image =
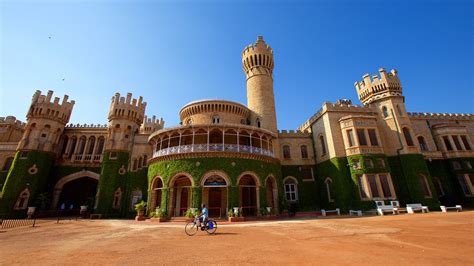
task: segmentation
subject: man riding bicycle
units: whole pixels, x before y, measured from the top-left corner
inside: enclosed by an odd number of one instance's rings
[[[202,204],[201,207],[201,215],[199,215],[198,226],[202,226],[201,225],[202,222],[205,226],[206,225],[208,217],[208,209],[207,209],[205,204]]]

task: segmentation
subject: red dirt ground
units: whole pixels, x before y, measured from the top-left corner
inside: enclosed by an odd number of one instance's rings
[[[35,228],[18,228],[6,230],[0,233],[0,265],[23,264],[389,264],[418,265],[422,264],[439,265],[474,265],[474,211],[458,213],[437,213],[376,217],[350,218],[335,218],[263,222],[223,225],[218,228],[216,235],[208,235],[202,231],[191,237],[184,234],[184,224],[167,223],[157,224],[119,220],[93,220],[50,222],[41,224]]]

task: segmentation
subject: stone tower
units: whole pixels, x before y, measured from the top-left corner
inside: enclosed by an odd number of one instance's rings
[[[358,81],[354,83],[359,98],[362,103],[367,106],[375,106],[378,111],[379,123],[383,135],[388,137],[383,137],[384,143],[384,150],[391,156],[410,153],[419,153],[418,146],[413,132],[412,125],[405,108],[405,100],[402,91],[402,86],[396,70],[392,69],[388,74],[384,68],[379,68],[379,76],[374,74],[371,79],[370,74],[365,74],[362,81]]]
[[[28,205],[33,203],[36,198],[39,191],[44,191],[50,177],[50,171],[59,150],[58,144],[65,127],[69,120],[74,105],[74,101],[68,102],[68,97],[66,94],[61,102],[57,96],[51,102],[53,91],[48,91],[47,95],[42,95],[38,89],[33,96],[32,101],[27,116],[27,123],[22,137],[18,145],[15,157],[11,168],[7,176],[0,199],[0,212],[24,211]]]
[[[272,132],[277,133],[277,127],[274,96],[273,87],[273,79],[272,75],[274,66],[273,50],[265,42],[262,36],[259,36],[255,44],[251,44],[244,49],[242,53],[242,57],[243,69],[246,75],[247,91],[247,102],[248,108],[252,111],[250,124],[264,128]]]
[[[141,96],[137,99],[132,99],[132,94],[128,92],[126,97],[121,97],[118,92],[112,98],[108,116],[108,134],[104,152],[104,156],[98,190],[98,197],[96,203],[97,212],[109,216],[119,216],[126,197],[122,197],[122,193],[126,192],[127,182],[127,171],[130,160],[134,138],[144,120],[144,116],[146,105]]]

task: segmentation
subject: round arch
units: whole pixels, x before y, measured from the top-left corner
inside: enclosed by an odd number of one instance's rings
[[[150,184],[150,189],[149,193],[150,197],[149,201],[150,203],[150,210],[153,211],[157,207],[161,207],[162,193],[161,189],[166,187],[165,186],[165,182],[164,184],[163,179],[161,176],[155,176],[152,180]],[[161,187],[158,187],[158,184],[161,180]]]
[[[185,172],[179,172],[172,176],[169,180],[168,184],[169,192],[168,197],[169,195],[168,204],[169,202],[168,209],[168,213],[172,216],[184,216],[185,212],[191,205],[192,198],[192,194],[191,187],[195,186],[194,180],[190,174]],[[175,182],[181,177],[184,177],[189,180],[191,186],[187,185],[181,185],[175,186]]]
[[[174,186],[174,182],[175,182],[177,178],[184,176],[190,179],[191,185],[194,186],[195,186],[195,184],[194,180],[190,174],[185,172],[180,172],[178,173],[177,173],[170,178],[168,183],[168,187],[171,188]]]
[[[242,173],[241,173],[237,179],[236,181],[236,185],[238,185],[242,177],[247,175],[250,176],[255,180],[257,188],[258,187],[262,186],[261,185],[260,179],[257,174],[251,171],[246,171]]]
[[[265,182],[265,186],[266,196],[267,206],[265,207],[272,207],[275,212],[273,213],[278,213],[278,186],[276,180],[276,179],[273,174],[271,174],[266,177]]]
[[[204,187],[204,184],[208,177],[216,175],[222,177],[225,181],[227,186],[231,186],[232,185],[229,177],[225,172],[217,170],[212,170],[207,172],[201,177],[199,184],[200,183],[201,188],[202,187]]]
[[[54,188],[53,197],[51,208],[55,208],[57,205],[62,191],[65,184],[74,180],[76,180],[84,177],[88,177],[99,181],[100,174],[90,171],[80,171],[63,177],[58,181],[57,182]]]

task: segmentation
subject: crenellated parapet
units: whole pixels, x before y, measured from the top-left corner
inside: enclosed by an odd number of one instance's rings
[[[28,120],[35,118],[40,118],[52,120],[56,121],[64,125],[69,121],[75,101],[68,101],[68,95],[64,95],[62,102],[60,104],[60,97],[55,97],[53,101],[51,101],[53,93],[53,91],[49,90],[46,95],[42,95],[40,90],[37,90],[33,96],[30,108],[27,115]]]
[[[156,116],[152,116],[152,118],[147,118],[149,117],[145,116],[144,121],[140,128],[140,133],[145,134],[149,134],[156,131],[164,128],[164,126],[165,122],[164,122],[163,118],[157,119]]]
[[[308,130],[303,131],[299,130],[278,130],[278,137],[281,138],[306,138],[311,137],[311,132]]]
[[[356,81],[354,85],[357,91],[358,96],[360,100],[363,104],[368,104],[378,99],[383,98],[390,96],[402,96],[402,87],[396,70],[394,69],[387,73],[384,68],[379,68],[379,75],[373,75],[371,79],[370,74],[365,74],[362,81]]]
[[[463,114],[443,113],[426,113],[412,112],[408,112],[408,116],[412,119],[432,119],[453,120],[474,120],[474,114]]]
[[[76,123],[78,124],[69,124],[65,127],[68,128],[100,128],[107,128],[107,124],[82,124]]]
[[[24,128],[26,124],[27,123],[25,123],[21,121],[16,119],[16,117],[12,116],[9,116],[5,117],[0,117],[0,124],[7,124],[14,127],[20,128]]]
[[[109,113],[108,117],[109,121],[119,119],[124,119],[129,120],[139,125],[143,124],[144,115],[146,107],[146,102],[143,102],[143,98],[140,96],[138,99],[132,98],[132,93],[127,93],[127,97],[121,97],[120,93],[116,93],[112,98],[112,102],[109,109]]]
[[[256,75],[266,74],[271,76],[274,66],[273,55],[273,51],[270,46],[265,43],[262,36],[258,36],[257,43],[249,45],[245,47],[242,53],[242,60],[244,72],[246,73],[247,78]]]
[[[301,131],[306,131],[311,130],[311,125],[319,119],[323,115],[328,112],[341,112],[354,113],[363,114],[372,113],[378,111],[372,106],[352,105],[351,100],[342,99],[334,103],[328,102],[324,102],[322,107],[313,115],[306,121],[297,128]]]

